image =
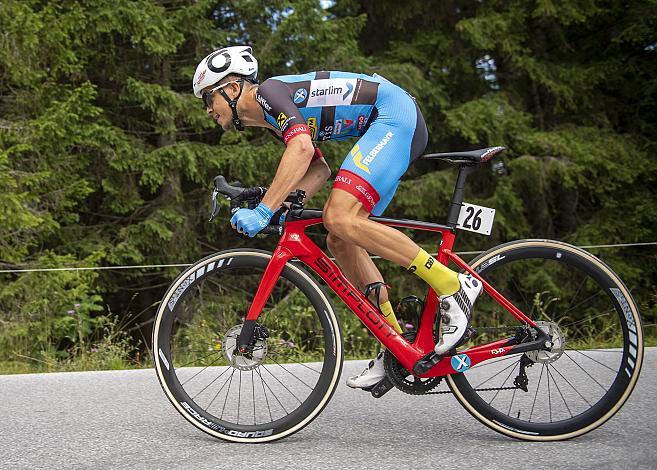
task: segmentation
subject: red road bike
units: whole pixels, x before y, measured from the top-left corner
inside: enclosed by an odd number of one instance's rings
[[[170,286],[157,311],[153,333],[154,358],[158,378],[169,400],[190,423],[215,437],[236,442],[264,442],[286,437],[310,423],[327,404],[339,383],[344,354],[341,323],[319,277],[387,349],[384,358],[386,378],[370,390],[378,398],[393,387],[412,395],[452,393],[471,415],[493,430],[518,439],[540,441],[567,439],[589,432],[609,420],[627,400],[637,382],[643,358],[643,335],[638,307],[622,280],[598,258],[572,245],[552,240],[519,240],[496,246],[467,263],[453,251],[457,228],[478,228],[483,208],[462,203],[466,177],[503,148],[498,147],[474,151],[425,155],[423,159],[448,161],[459,164],[459,172],[446,224],[376,217],[370,220],[395,227],[440,233],[436,260],[446,265],[451,262],[484,283],[484,291],[475,305],[470,341],[442,358],[432,353],[440,331],[442,315],[439,297],[430,288],[424,299],[408,298],[419,310],[417,326],[399,335],[387,322],[374,304],[347,280],[335,263],[307,236],[306,228],[322,223],[322,211],[303,208],[303,191],[290,194],[291,205],[284,227],[269,225],[264,232],[281,235],[274,253],[242,247],[213,254],[187,268]],[[229,186],[222,176],[215,178],[213,216],[217,213],[219,193],[231,199],[233,211],[245,202],[254,208],[266,189]],[[450,391],[434,390],[445,379]]]

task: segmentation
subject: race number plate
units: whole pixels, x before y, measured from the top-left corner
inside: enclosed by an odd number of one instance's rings
[[[458,220],[457,227],[466,230],[487,235],[490,235],[495,215],[495,209],[488,208],[463,202],[462,205]]]

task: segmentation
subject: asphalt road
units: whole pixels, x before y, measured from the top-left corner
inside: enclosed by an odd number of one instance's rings
[[[198,431],[179,415],[164,396],[153,370],[68,373],[0,376],[0,469],[70,468],[117,469],[163,469],[334,468],[338,469],[359,468],[434,469],[438,468],[599,469],[657,469],[657,409],[654,396],[657,389],[657,348],[649,348],[637,388],[620,413],[599,429],[574,440],[552,443],[529,443],[509,439],[486,428],[465,412],[451,395],[413,397],[394,390],[379,400],[341,384],[329,405],[313,423],[293,436],[270,444],[244,445],[222,442]],[[344,376],[361,372],[364,361],[345,362]]]

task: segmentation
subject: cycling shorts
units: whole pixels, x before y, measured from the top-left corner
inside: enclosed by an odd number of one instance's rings
[[[396,85],[388,82],[380,84],[375,111],[377,115],[369,127],[352,148],[342,164],[333,184],[333,188],[345,191],[356,197],[365,209],[373,215],[381,215],[392,199],[403,175],[411,164],[423,153],[427,145],[428,133],[422,113],[412,97]]]

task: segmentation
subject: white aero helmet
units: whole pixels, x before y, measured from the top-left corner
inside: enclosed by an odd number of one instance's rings
[[[230,46],[214,51],[204,58],[198,65],[195,72],[193,80],[193,90],[196,97],[201,98],[201,91],[205,88],[215,84],[225,77],[230,74],[237,74],[245,76],[245,79],[255,82],[257,77],[258,65],[256,58],[252,54],[252,48],[248,46]]]

